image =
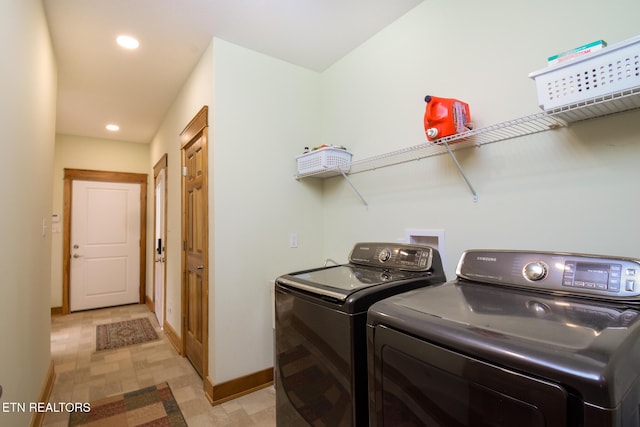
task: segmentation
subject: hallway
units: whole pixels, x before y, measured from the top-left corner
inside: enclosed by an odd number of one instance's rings
[[[208,426],[229,426],[238,427],[261,426],[275,426],[275,392],[272,386],[217,406],[211,406],[207,400],[202,389],[202,382],[189,362],[177,353],[157,326],[155,316],[143,305],[131,305],[74,313],[67,316],[53,316],[51,327],[51,350],[56,373],[56,378],[50,402],[87,402],[158,384],[167,381],[189,427]],[[147,316],[156,327],[160,340],[113,350],[95,352],[96,325],[132,319]],[[47,413],[43,425],[49,427],[67,427],[69,415],[65,413]]]

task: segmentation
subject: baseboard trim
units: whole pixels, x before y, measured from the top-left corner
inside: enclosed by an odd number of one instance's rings
[[[58,316],[63,314],[62,307],[51,307],[51,316]]]
[[[203,389],[205,396],[211,405],[214,405],[213,396],[214,391],[214,387],[213,382],[209,376],[206,376],[203,381]]]
[[[177,333],[165,319],[163,327],[164,332],[168,339],[171,344],[179,354],[182,354],[182,341]]]
[[[145,303],[148,308],[151,312],[155,313],[155,305],[153,300],[147,295],[145,295]]]
[[[268,368],[261,371],[215,385],[208,376],[204,381],[204,391],[207,398],[212,405],[217,405],[253,392],[273,385],[273,368]]]
[[[55,380],[55,367],[53,361],[50,361],[50,363],[46,377],[39,397],[38,402],[48,403],[52,392]],[[45,412],[35,412],[31,418],[30,427],[41,427],[44,420]]]

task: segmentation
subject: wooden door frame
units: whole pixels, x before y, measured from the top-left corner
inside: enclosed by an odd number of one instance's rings
[[[147,226],[146,222],[147,210],[147,174],[74,169],[64,168],[63,204],[63,249],[62,253],[63,259],[62,314],[70,314],[70,272],[71,250],[71,222],[73,181],[79,180],[86,181],[114,182],[123,183],[140,183],[140,303],[144,303],[145,299],[146,275],[146,244]]]
[[[156,280],[156,270],[155,266],[156,246],[155,235],[157,223],[156,200],[156,180],[161,171],[165,169],[164,180],[164,202],[163,206],[164,214],[164,222],[163,233],[165,241],[163,241],[165,261],[163,264],[164,273],[163,288],[163,297],[162,312],[163,323],[166,323],[166,255],[168,246],[166,245],[167,229],[167,205],[168,159],[167,153],[166,152],[154,166],[153,195],[153,209],[154,213],[153,226],[153,241],[154,262],[152,283],[153,283],[152,295],[153,305],[153,310],[155,313]],[[164,329],[164,325],[159,326]]]
[[[181,275],[182,279],[181,290],[181,305],[182,317],[181,322],[182,354],[187,355],[186,328],[187,290],[187,252],[186,243],[187,239],[186,212],[187,201],[185,176],[183,172],[181,180],[181,199],[182,237]],[[208,301],[209,289],[209,238],[208,233],[209,227],[208,206],[205,206],[206,211],[204,224],[205,232],[204,248],[206,253],[203,261],[205,274],[207,275],[204,285],[203,294],[206,295],[205,304],[202,315],[203,326],[203,386],[207,395],[207,384],[211,382],[208,377],[209,331],[208,325],[209,317],[209,305]],[[200,137],[204,137],[208,152],[208,106],[204,105],[180,134],[181,164],[181,169],[185,167],[186,148],[191,142]],[[208,202],[208,157],[204,168],[203,185],[206,189]]]

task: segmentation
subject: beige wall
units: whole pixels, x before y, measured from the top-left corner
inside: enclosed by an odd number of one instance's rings
[[[2,201],[0,216],[0,309],[1,316],[0,329],[0,384],[3,389],[2,402],[35,402],[40,395],[50,363],[50,315],[49,300],[51,245],[49,226],[52,196],[51,184],[55,128],[56,66],[43,9],[40,0],[25,0],[17,2],[0,2],[0,50],[3,56],[0,72],[0,126],[2,133],[2,155],[0,159],[0,197]],[[0,426],[19,427],[28,425],[32,414],[16,412],[12,413],[0,412]]]
[[[150,148],[148,144],[142,144],[59,134],[56,136],[53,175],[53,207],[52,214],[59,214],[60,222],[52,226],[51,291],[51,307],[62,307],[62,252],[63,194],[64,169],[84,169],[89,170],[139,173],[150,174],[147,181],[149,197],[153,174],[149,172],[149,158]],[[147,282],[151,281],[152,270],[147,269]]]
[[[209,295],[209,375],[214,384],[272,367],[273,349],[269,282],[280,273],[320,263],[322,229],[316,225],[321,211],[321,184],[298,183],[293,178],[293,156],[305,146],[314,144],[317,109],[316,104],[318,77],[315,73],[220,40],[214,39],[178,95],[151,144],[151,166],[164,154],[168,154],[167,315],[166,321],[179,333],[181,314],[180,285],[181,224],[180,213],[180,165],[179,134],[203,105],[209,105],[209,244],[210,248]],[[289,232],[299,232],[300,248],[288,249]]]
[[[295,156],[301,154],[305,146],[318,146],[319,74],[215,38],[214,43],[214,87],[212,171],[213,176],[211,221],[215,251],[211,264],[215,269],[211,277],[215,286],[210,302],[215,340],[210,343],[211,356],[215,362],[212,379],[217,382],[238,378],[273,366],[273,342],[270,282],[279,275],[299,269],[319,266],[322,262],[322,182],[298,182],[293,177],[295,170]],[[297,233],[298,248],[289,248],[289,233]]]
[[[341,177],[326,180],[324,193],[325,255],[337,258],[346,254],[355,240],[403,240],[406,229],[445,229],[447,277],[455,276],[455,266],[463,250],[478,247],[551,250],[640,256],[637,214],[640,204],[637,194],[639,148],[637,124],[640,112],[636,111],[574,125],[570,127],[461,151],[457,157],[479,196],[477,204],[448,155],[350,176],[352,181],[370,204],[366,209]],[[469,103],[473,120],[478,128],[539,112],[535,86],[528,73],[546,67],[547,56],[602,38],[612,44],[638,35],[639,1],[617,0],[604,6],[595,0],[560,2],[548,0],[529,2],[454,0],[428,0],[336,63],[322,75],[324,141],[347,145],[358,159],[426,142],[422,121],[425,95],[458,98]]]

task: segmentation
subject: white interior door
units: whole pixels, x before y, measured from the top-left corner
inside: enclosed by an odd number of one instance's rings
[[[140,184],[87,181],[73,181],[72,193],[71,243],[70,292],[70,310],[74,311],[134,303],[139,302],[140,276]]]
[[[165,228],[165,170],[163,167],[158,174],[155,180],[155,220],[154,257],[155,261],[154,266],[155,270],[154,279],[154,306],[157,319],[161,328],[163,327],[164,315],[165,272],[166,261],[165,252],[166,243]]]

